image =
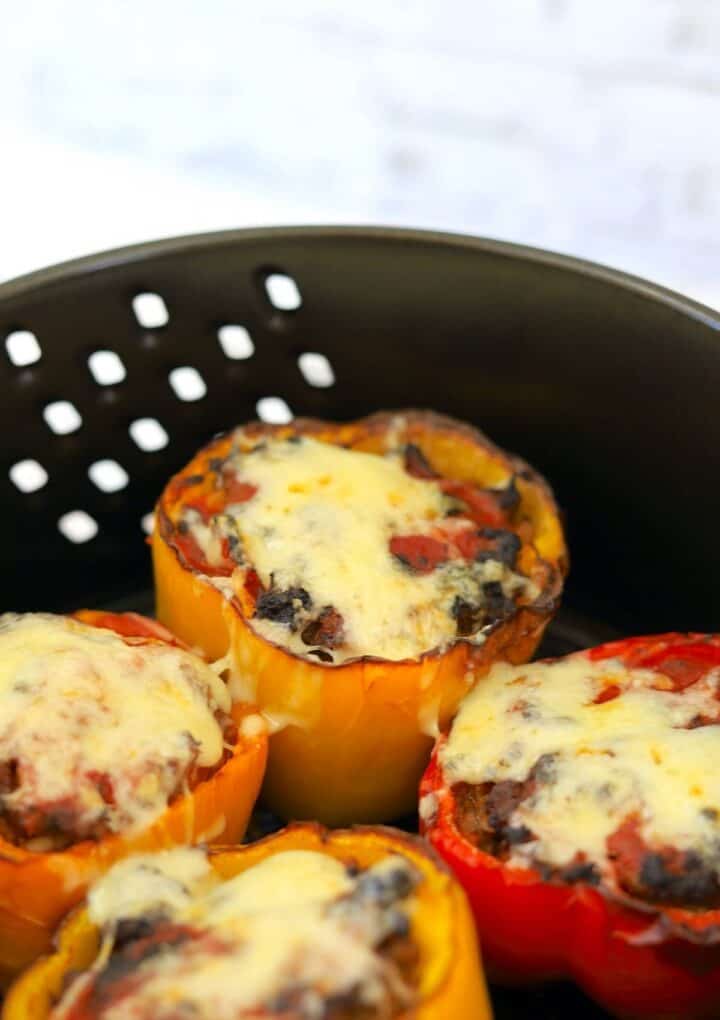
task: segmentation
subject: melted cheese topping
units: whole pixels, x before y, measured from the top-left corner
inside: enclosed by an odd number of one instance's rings
[[[65,617],[37,614],[0,616],[0,762],[15,762],[16,787],[0,795],[4,812],[71,810],[82,832],[103,821],[113,832],[147,826],[160,814],[192,765],[214,766],[223,755],[223,731],[215,716],[216,710],[230,711],[229,695],[220,677],[196,656],[160,642],[129,644],[110,630],[96,628]]]
[[[179,849],[127,859],[114,867],[91,891],[88,902],[89,917],[111,941],[118,922],[140,917],[158,919],[192,927],[195,939],[140,961],[133,969],[134,990],[101,1013],[108,1020],[130,1016],[158,1020],[178,1016],[179,1005],[193,1017],[232,1020],[247,1015],[257,1016],[287,993],[302,995],[295,1016],[322,1016],[325,1000],[359,991],[362,1004],[369,1006],[385,1003],[388,969],[374,948],[386,935],[384,916],[388,901],[373,900],[372,881],[380,886],[395,874],[414,875],[412,867],[402,857],[390,856],[363,874],[373,879],[358,898],[360,878],[352,876],[342,863],[323,853],[300,850],[277,853],[225,882],[211,867],[203,850]],[[53,1014],[55,1020],[68,1016],[92,975],[103,969],[109,946],[94,968],[73,985]],[[412,910],[412,901],[395,897],[393,912]]]
[[[526,826],[537,838],[512,847],[511,862],[526,866],[536,860],[563,868],[580,852],[606,875],[610,873],[606,841],[629,815],[637,815],[646,845],[659,848],[668,846],[697,852],[708,866],[720,869],[720,769],[709,767],[720,754],[720,725],[684,728],[698,716],[717,717],[720,671],[713,670],[682,693],[657,689],[659,674],[642,669],[627,670],[617,659],[593,662],[581,653],[556,662],[516,667],[497,664],[466,698],[439,757],[448,784],[524,781],[542,755],[551,756],[533,793],[519,803],[510,820],[512,826]],[[596,696],[612,683],[620,687],[620,696],[602,703],[593,703]]]
[[[242,541],[245,557],[257,572],[265,588],[284,590],[303,587],[311,596],[315,610],[331,605],[343,616],[345,640],[333,650],[334,664],[365,655],[394,660],[418,657],[428,650],[444,646],[457,639],[457,622],[451,610],[456,598],[482,604],[482,585],[497,580],[510,598],[530,583],[496,560],[477,563],[453,560],[424,575],[409,572],[390,552],[389,543],[394,536],[430,534],[447,512],[450,502],[436,481],[416,479],[405,471],[400,456],[381,456],[304,438],[294,441],[268,440],[250,453],[235,452],[231,463],[241,481],[257,488],[256,494],[245,502],[230,505],[225,509]],[[254,616],[249,623],[260,635],[301,655],[309,654],[299,627],[292,629],[285,623]],[[186,521],[209,563],[219,562],[222,547],[217,531],[191,512]],[[466,519],[444,520],[446,528],[468,526]],[[227,595],[227,582],[221,579],[217,586]]]

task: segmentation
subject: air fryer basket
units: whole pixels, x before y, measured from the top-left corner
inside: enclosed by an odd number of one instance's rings
[[[533,462],[549,478],[566,513],[572,564],[564,608],[545,645],[546,650],[560,653],[616,634],[674,629],[718,630],[720,489],[714,477],[720,463],[720,315],[650,284],[597,266],[526,248],[457,236],[372,228],[298,228],[236,231],[140,245],[43,271],[0,287],[0,337],[9,338],[0,356],[2,609],[151,608],[150,570],[142,523],[168,476],[216,431],[257,416],[258,400],[270,396],[284,399],[295,414],[348,420],[378,408],[430,407],[476,423],[498,442]],[[602,1016],[572,989],[495,993],[496,1014],[501,1018]],[[226,325],[246,327],[255,350],[250,357],[227,357],[217,332]],[[168,310],[165,325],[144,327],[133,310],[135,296],[159,294]],[[267,279],[287,275],[297,285],[302,303],[293,309],[275,307],[268,294]],[[170,382],[176,368],[195,368],[207,390],[200,399],[182,400]],[[333,385],[311,385],[297,361],[308,352],[324,355],[332,368]],[[107,385],[96,380],[98,351],[115,352],[125,369],[123,380]],[[73,405],[64,415],[57,424],[58,401]],[[122,470],[89,468],[108,459]]]

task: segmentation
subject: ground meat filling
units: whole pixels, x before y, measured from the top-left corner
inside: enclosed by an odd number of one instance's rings
[[[269,620],[286,625],[292,630],[297,630],[297,616],[303,610],[309,610],[312,606],[312,599],[307,591],[301,587],[293,587],[283,591],[271,587],[269,590],[261,592],[256,600],[255,613],[256,618]]]
[[[512,816],[519,804],[532,795],[540,784],[549,780],[552,774],[552,755],[544,755],[537,763],[526,780],[522,782],[508,780],[478,785],[459,783],[453,786],[456,824],[463,835],[473,846],[504,861],[508,860],[514,846],[531,842],[537,837],[523,824],[513,824]],[[584,882],[595,885],[601,880],[597,867],[579,854],[566,867],[559,868],[537,860],[534,864],[546,880],[555,880],[569,883]]]
[[[210,949],[219,954],[227,953],[227,948],[218,941],[215,946],[202,930],[155,920],[143,919],[133,923],[133,933],[121,932],[119,943],[116,936],[108,963],[71,1013],[63,1014],[63,1020],[104,1020],[125,1001],[130,1000],[140,981],[134,976],[142,964],[155,958],[169,955],[184,947],[191,963],[194,947],[198,952]],[[265,1020],[391,1020],[407,1010],[407,996],[398,991],[418,984],[419,951],[415,943],[406,931],[384,937],[377,947],[377,954],[387,965],[392,978],[388,983],[387,996],[381,1008],[365,1005],[359,999],[358,988],[330,997],[320,1006],[313,995],[310,1009],[308,989],[300,987],[282,991],[257,1010],[237,1014],[238,1020],[261,1017]]]
[[[57,852],[85,840],[101,840],[107,836],[144,830],[162,815],[172,801],[224,766],[237,742],[237,730],[231,718],[230,694],[218,673],[201,660],[173,644],[119,634],[105,626],[94,627],[74,619],[46,614],[5,614],[0,617],[0,838],[34,852]]]
[[[467,840],[479,850],[505,861],[509,859],[513,847],[530,842],[536,837],[527,826],[513,822],[513,816],[519,805],[533,795],[540,785],[553,782],[554,764],[553,755],[544,755],[535,762],[526,779],[521,782],[511,779],[477,784],[458,782],[452,787],[455,800],[455,817],[458,827]],[[578,856],[564,868],[553,867],[542,862],[535,862],[545,877],[567,882],[585,881],[596,885],[600,880],[600,873],[595,865]]]
[[[69,974],[59,1002],[51,1014],[52,1020],[104,1020],[127,1015],[142,1020],[174,1020],[182,1015],[201,1020],[242,1020],[261,1017],[267,1020],[389,1020],[407,1012],[416,1001],[420,960],[417,942],[412,938],[407,904],[421,877],[404,858],[396,857],[394,867],[376,866],[361,872],[351,863],[346,869],[350,890],[327,903],[320,916],[337,926],[339,937],[358,939],[374,956],[370,993],[361,980],[344,988],[335,975],[305,964],[301,954],[319,951],[296,942],[276,991],[262,995],[262,1001],[248,1001],[248,996],[236,995],[232,982],[242,983],[245,945],[253,941],[253,928],[239,920],[239,927],[205,924],[200,920],[184,921],[158,904],[147,914],[113,920],[103,926],[103,939],[109,950],[101,965],[84,975]],[[183,1006],[177,1010],[153,984],[154,977],[170,974],[172,998]],[[213,961],[227,961],[223,990],[214,980]],[[207,1001],[203,994],[202,974],[208,974]],[[302,975],[307,973],[319,975],[313,982]]]
[[[467,698],[439,755],[444,775],[453,795],[455,824],[468,843],[514,867],[535,869],[546,881],[601,884],[609,891],[657,907],[675,908],[693,914],[692,924],[702,924],[701,914],[720,909],[720,787],[711,764],[717,754],[720,719],[720,648],[701,637],[670,636],[671,642],[658,638],[647,652],[639,640],[618,643],[619,655],[583,653],[521,667],[497,665]]]
[[[629,816],[608,839],[608,852],[619,887],[635,898],[657,905],[703,910],[720,908],[720,881],[717,871],[693,851],[681,851],[671,847],[652,848],[643,840],[637,816]],[[551,777],[552,759],[549,755],[541,759],[524,782],[508,781],[480,784],[457,783],[452,788],[455,801],[455,819],[460,832],[473,846],[504,861],[508,861],[514,845],[532,842],[536,837],[526,826],[513,824],[512,816],[520,803],[533,795],[539,784]],[[533,863],[544,879],[571,883],[582,882],[597,885],[601,878],[598,868],[579,854],[565,867],[559,868],[537,859]]]
[[[252,482],[254,456],[272,457],[283,444],[301,450],[310,440],[298,436],[231,448],[226,458],[207,458],[207,477],[199,474],[181,480],[174,494],[184,502],[175,522],[161,521],[161,528],[186,565],[215,579],[223,592],[221,578],[239,578],[250,601],[249,618],[258,622],[264,635],[296,652],[332,664],[365,654],[404,659],[459,638],[468,639],[511,617],[533,589],[519,565],[523,541],[531,541],[527,523],[520,515],[521,498],[515,475],[499,487],[485,487],[442,477],[419,446],[413,443],[387,450],[382,459],[401,464],[406,475],[437,493],[438,505],[431,527],[421,514],[418,531],[390,533],[386,547],[395,568],[418,580],[436,578],[435,609],[426,610],[421,597],[415,597],[416,606],[407,608],[408,618],[417,621],[418,634],[436,634],[430,644],[409,653],[403,645],[396,655],[371,646],[363,648],[364,639],[351,593],[351,614],[337,591],[328,600],[303,573],[302,565],[312,553],[311,546],[298,551],[298,568],[284,574],[271,563],[269,573],[258,568],[243,538],[243,522],[248,520],[245,508],[264,498],[263,484]],[[309,519],[304,541],[317,541],[323,526]],[[446,626],[427,622],[441,605]],[[262,540],[271,544],[277,537],[267,527]],[[368,599],[367,586],[355,585],[354,590],[364,587],[362,598]]]
[[[21,766],[16,759],[0,762],[0,836],[8,842],[31,849],[58,852],[84,840],[98,841],[114,833],[110,813],[117,805],[116,793],[112,777],[104,771],[89,771],[82,776],[82,785],[93,787],[107,807],[108,812],[88,817],[80,796],[70,796],[54,800],[39,798],[33,806],[14,804],[12,796],[22,785]],[[170,801],[208,779],[229,760],[238,738],[237,726],[225,712],[215,711],[215,718],[222,728],[225,747],[221,759],[211,767],[202,767],[197,762],[197,747],[190,734],[186,734],[190,753],[190,763],[181,764],[173,758],[157,765],[157,771]]]
[[[720,908],[720,879],[717,872],[694,850],[681,851],[672,847],[650,848],[643,838],[638,817],[630,814],[608,839],[608,849],[620,886],[634,897],[663,905],[707,910]]]

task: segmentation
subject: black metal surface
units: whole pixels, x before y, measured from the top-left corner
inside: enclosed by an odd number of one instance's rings
[[[385,229],[297,229],[230,232],[137,246],[47,270],[0,287],[0,339],[15,330],[33,331],[43,351],[38,363],[19,368],[0,350],[0,518],[6,538],[2,550],[2,609],[63,609],[100,604],[148,609],[149,561],[140,524],[168,477],[214,432],[256,416],[256,400],[267,395],[283,397],[295,413],[347,420],[379,408],[427,406],[476,423],[501,444],[524,455],[550,478],[566,511],[573,564],[564,610],[546,645],[547,653],[562,652],[623,632],[718,628],[720,547],[714,537],[720,513],[720,488],[713,482],[720,460],[720,315],[649,284],[599,267],[528,249],[469,238]],[[495,997],[499,1018],[600,1016],[572,989],[537,993],[501,992]],[[294,278],[304,301],[296,312],[277,311],[267,299],[262,280],[274,269]],[[169,323],[160,329],[142,329],[132,312],[132,298],[141,291],[161,294],[169,310]],[[94,381],[86,360],[97,349],[116,351],[128,371],[124,382],[103,388]],[[228,360],[217,341],[217,329],[225,323],[248,327],[256,352],[249,360]],[[101,493],[87,477],[91,463],[110,457],[128,471],[129,485],[114,494]],[[127,432],[132,421],[145,417],[158,419],[171,438],[164,451],[140,451]],[[296,358],[308,350],[325,354],[334,368],[336,384],[326,390],[307,385]],[[71,400],[84,421],[71,435],[54,436],[42,417],[48,402]],[[204,400],[181,402],[168,383],[170,370],[193,365],[208,385]],[[95,539],[73,545],[56,528],[62,514],[77,509],[87,511],[100,527]],[[26,457],[37,460],[49,473],[49,483],[31,495],[18,491],[7,472]]]

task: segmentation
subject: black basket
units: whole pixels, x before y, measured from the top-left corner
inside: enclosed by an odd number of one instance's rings
[[[720,499],[715,470],[720,460],[720,315],[650,284],[597,266],[525,248],[469,238],[389,229],[302,228],[237,231],[148,244],[87,258],[0,286],[0,328],[7,354],[0,353],[3,609],[151,608],[150,571],[142,524],[167,479],[214,433],[262,414],[274,418],[287,412],[347,420],[380,408],[429,407],[475,423],[502,445],[523,455],[549,477],[567,514],[572,569],[563,610],[545,646],[555,653],[586,645],[613,634],[671,629],[718,630],[720,546],[716,538]],[[498,1017],[600,1017],[578,993],[568,989],[540,993],[497,993]],[[149,313],[138,295],[159,295]]]

